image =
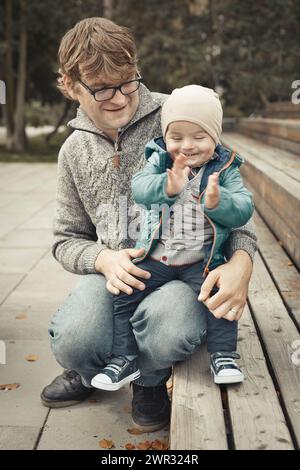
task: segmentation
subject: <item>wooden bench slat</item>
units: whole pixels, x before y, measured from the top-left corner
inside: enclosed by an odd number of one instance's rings
[[[257,212],[255,212],[254,219],[260,252],[272,275],[276,282],[278,289],[291,312],[300,329],[300,275],[296,268],[280,245],[275,237],[268,228]]]
[[[251,133],[252,131],[258,134],[263,134],[275,137],[284,140],[296,142],[300,143],[300,120],[271,119],[261,118],[250,119],[248,118],[243,118],[238,121],[238,131]]]
[[[299,156],[286,151],[271,147],[262,142],[258,142],[247,136],[234,133],[226,133],[224,136],[225,142],[232,148],[237,149],[238,148],[241,155],[253,156],[262,160],[298,182],[300,181],[300,160]]]
[[[298,267],[300,267],[300,245],[299,241],[300,227],[300,183],[282,172],[281,170],[272,166],[263,160],[263,152],[259,153],[261,147],[259,143],[254,150],[255,142],[253,140],[253,148],[248,150],[243,146],[239,144],[239,140],[233,135],[229,134],[225,134],[223,141],[229,147],[233,148],[244,156],[246,160],[246,164],[242,166],[241,172],[247,186],[253,193],[255,205],[260,213],[279,239],[282,240],[286,249]]]
[[[176,365],[174,369],[173,382],[172,409],[170,435],[170,448],[173,450],[184,450],[188,449],[199,450],[206,450],[227,449],[227,440],[221,399],[219,387],[214,384],[209,369],[209,357],[206,351],[206,345],[203,345],[198,352],[193,355],[190,359],[183,363]]]
[[[300,367],[294,364],[291,359],[292,350],[291,346],[294,341],[299,338],[299,334],[293,322],[289,316],[268,271],[265,266],[259,254],[257,254],[254,263],[254,269],[250,284],[249,293],[249,301],[270,361],[272,368],[280,389],[281,395],[283,400],[299,446],[300,442]]]
[[[285,420],[274,385],[268,371],[263,352],[257,336],[256,330],[247,306],[239,323],[238,350],[241,356],[240,364],[245,374],[245,381],[240,385],[233,385],[227,386],[228,399],[235,449],[240,450],[261,450],[265,449],[272,450],[294,449],[290,434],[286,424]]]

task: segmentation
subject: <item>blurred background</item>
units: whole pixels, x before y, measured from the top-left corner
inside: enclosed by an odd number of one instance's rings
[[[296,356],[300,325],[300,0],[0,0],[0,343],[6,347],[7,363],[0,366],[0,449],[88,449],[113,448],[165,449],[170,439],[170,449],[291,449],[300,447],[300,366],[291,360],[290,351]],[[140,60],[139,67],[145,83],[151,90],[169,93],[173,88],[193,83],[215,88],[221,97],[225,112],[222,143],[246,158],[241,170],[246,185],[253,194],[256,209],[254,217],[259,246],[248,296],[249,301],[240,326],[239,350],[247,378],[240,389],[212,387],[207,356],[204,350],[174,371],[171,429],[140,436],[131,430],[131,393],[128,387],[112,394],[95,393],[92,400],[70,408],[49,410],[40,403],[40,391],[62,371],[51,353],[47,330],[51,318],[78,281],[79,276],[66,271],[54,259],[51,252],[58,151],[69,132],[65,125],[75,114],[77,105],[63,97],[56,87],[57,53],[61,37],[82,18],[104,16],[130,28],[135,36]],[[197,382],[203,391],[198,393]]]
[[[65,32],[81,19],[92,16],[104,16],[130,28],[136,39],[140,61],[139,66],[146,85],[152,90],[168,93],[176,87],[191,83],[196,83],[215,88],[222,97],[226,117],[264,116],[270,103],[291,101],[291,83],[299,77],[300,51],[299,47],[300,31],[300,2],[296,0],[262,0],[255,2],[251,0],[226,0],[222,1],[210,0],[67,0],[0,0],[0,79],[6,84],[6,106],[0,106],[0,161],[55,161],[59,147],[66,136],[63,125],[75,114],[76,105],[65,99],[56,88],[57,52],[60,41]]]

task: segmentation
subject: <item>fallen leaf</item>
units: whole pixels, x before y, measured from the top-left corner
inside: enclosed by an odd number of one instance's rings
[[[143,450],[147,450],[151,449],[152,442],[148,441],[143,441],[145,442],[141,442],[137,445],[138,449]]]
[[[127,413],[131,413],[132,411],[132,406],[128,404],[125,404],[122,409],[123,412]]]
[[[292,263],[291,261],[287,263],[287,266],[293,266],[293,261]]]
[[[165,440],[159,441],[161,440],[156,440],[152,442],[151,447],[152,449],[157,450],[167,450],[169,446],[168,442]]]
[[[15,318],[19,320],[27,319],[28,318],[26,314],[20,314],[15,317]]]
[[[114,445],[113,441],[104,439],[103,438],[100,442],[99,440],[99,446],[104,449],[110,449],[114,447]]]
[[[135,445],[131,443],[127,443],[126,442],[125,447],[127,450],[131,450],[135,449]]]
[[[34,361],[38,360],[38,356],[36,355],[29,355],[25,357],[26,360],[30,362],[34,362]]]
[[[166,384],[167,388],[168,391],[173,389],[173,381],[171,377],[167,382]]]
[[[0,390],[14,390],[20,387],[20,384],[18,383],[13,383],[11,384],[0,384]]]
[[[143,434],[143,432],[136,428],[129,428],[131,429],[127,429],[127,432],[130,434],[134,435],[138,435]]]

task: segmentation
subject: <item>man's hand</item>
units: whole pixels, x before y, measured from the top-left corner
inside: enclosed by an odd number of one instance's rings
[[[209,273],[202,286],[198,300],[203,302],[216,318],[224,318],[231,321],[235,320],[239,320],[243,312],[244,307],[246,303],[249,283],[252,272],[252,263],[248,254],[242,250],[237,250],[226,264],[219,266]],[[209,295],[215,284],[220,290],[210,298]]]
[[[167,169],[168,179],[166,190],[167,196],[172,197],[180,193],[183,189],[188,180],[188,176],[190,172],[190,168],[186,164],[186,158],[182,153],[175,158],[174,163],[171,169]]]
[[[207,187],[205,193],[205,207],[208,209],[214,209],[219,203],[220,198],[219,191],[218,178],[218,174],[219,173],[215,172],[213,174],[209,176]]]
[[[142,248],[140,249],[125,249],[118,251],[107,249],[101,251],[98,256],[95,265],[96,271],[103,274],[106,277],[107,281],[106,287],[111,294],[118,295],[121,291],[129,295],[132,294],[134,288],[141,290],[145,290],[145,284],[135,277],[140,277],[148,280],[151,276],[150,273],[139,268],[130,260],[143,255],[145,250]]]

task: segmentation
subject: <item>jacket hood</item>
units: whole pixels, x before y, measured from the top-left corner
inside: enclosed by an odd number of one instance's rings
[[[166,149],[166,145],[164,141],[163,137],[158,137],[160,138],[153,139],[148,143],[145,149],[145,155],[146,159],[149,159],[153,153],[153,152],[164,153],[168,154],[167,150]]]
[[[141,84],[139,90],[139,104],[137,110],[135,114],[132,118],[121,130],[121,132],[125,130],[136,122],[160,108],[163,102],[162,98],[164,95],[161,94],[151,93],[145,85]],[[84,131],[89,132],[107,137],[106,134],[95,126],[81,106],[79,106],[77,110],[77,114],[75,118],[68,122],[68,126],[74,129],[80,130]],[[165,95],[165,99],[168,97]]]

